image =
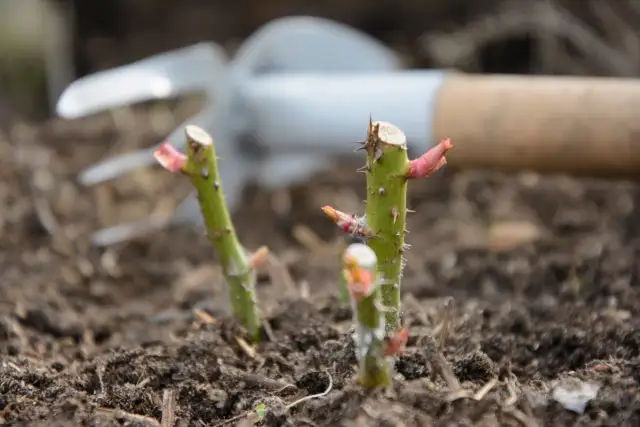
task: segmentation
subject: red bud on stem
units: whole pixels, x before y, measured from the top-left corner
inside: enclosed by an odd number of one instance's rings
[[[450,139],[443,140],[437,145],[428,150],[425,154],[409,162],[406,177],[409,179],[425,178],[430,176],[442,167],[446,165],[447,161],[445,156],[447,151],[454,147]]]
[[[372,234],[363,218],[359,218],[357,217],[338,210],[328,205],[321,208],[323,213],[328,217],[344,232],[356,237],[367,238],[372,237]]]
[[[173,173],[182,171],[187,162],[187,156],[165,141],[154,152],[154,156],[160,165],[167,170]]]

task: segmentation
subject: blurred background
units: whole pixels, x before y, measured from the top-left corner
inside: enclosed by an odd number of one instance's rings
[[[0,7],[0,116],[16,115],[40,119],[47,117],[56,98],[69,82],[88,73],[123,64],[161,52],[206,40],[216,41],[231,51],[245,38],[260,26],[277,17],[296,14],[307,14],[334,19],[346,23],[370,34],[404,54],[411,67],[443,67],[481,73],[496,72],[507,73],[636,76],[640,67],[640,0],[453,0],[425,1],[407,0],[351,1],[239,0],[234,1],[202,0],[177,1],[165,0],[1,0]]]
[[[89,236],[89,230],[145,217],[151,213],[170,212],[189,190],[188,183],[151,168],[90,189],[77,186],[77,174],[92,163],[115,154],[150,146],[168,135],[172,129],[200,108],[198,100],[162,101],[115,109],[79,120],[62,120],[53,114],[58,97],[71,82],[82,76],[204,41],[215,41],[231,54],[252,33],[271,20],[288,15],[309,15],[337,20],[365,32],[397,51],[408,68],[446,68],[471,73],[498,73],[636,77],[640,68],[640,0],[434,0],[430,1],[398,0],[301,1],[287,0],[184,0],[0,0],[0,147],[6,155],[0,155],[0,162],[16,160],[4,173],[3,183],[21,182],[23,187],[6,190],[25,204],[14,204],[12,197],[2,198],[8,223],[29,228],[23,217],[32,211],[36,229],[46,229],[44,235],[64,235],[71,239]],[[290,208],[273,210],[283,212],[285,235],[291,235],[293,223],[316,219],[325,225],[314,198],[296,219]],[[260,212],[264,205],[251,190],[248,198]],[[285,206],[306,206],[295,199],[295,192],[287,196]],[[47,203],[34,205],[27,195],[36,193]],[[15,244],[24,240],[16,233]],[[271,207],[284,203],[270,201]]]

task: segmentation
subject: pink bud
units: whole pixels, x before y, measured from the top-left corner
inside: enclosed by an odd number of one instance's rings
[[[269,250],[266,246],[262,246],[252,254],[249,257],[249,266],[253,269],[257,269],[263,266],[267,261],[269,254]]]
[[[410,161],[406,175],[408,179],[424,178],[428,177],[447,164],[445,156],[446,152],[454,146],[449,139],[445,139],[435,146],[430,149],[424,154],[418,158]]]
[[[348,291],[355,301],[360,301],[371,294],[374,286],[373,276],[371,272],[359,266],[356,261],[347,256],[346,256],[344,260],[346,267],[343,271],[344,278],[346,279]]]
[[[408,328],[402,328],[394,333],[389,339],[387,346],[384,352],[384,356],[390,356],[399,355],[404,349],[408,340],[409,332]]]
[[[372,234],[363,218],[359,218],[357,217],[338,210],[328,205],[321,208],[324,214],[328,217],[344,232],[358,237],[365,238],[372,237]]]
[[[164,168],[173,173],[182,171],[186,165],[187,161],[187,156],[180,152],[174,147],[167,142],[163,142],[154,152],[154,156],[160,165]]]

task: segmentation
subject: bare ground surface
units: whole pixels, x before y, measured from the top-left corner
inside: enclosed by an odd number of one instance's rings
[[[329,203],[346,211],[363,210],[363,177],[352,163],[317,177],[307,185],[271,194],[248,189],[242,209],[235,215],[238,231],[249,250],[267,244],[275,254],[258,287],[267,323],[263,344],[250,349],[227,314],[226,297],[213,251],[200,231],[173,229],[104,250],[89,247],[88,233],[99,227],[168,210],[190,190],[184,181],[154,168],[89,190],[73,183],[77,171],[110,153],[155,143],[189,112],[177,107],[169,114],[158,106],[151,115],[125,112],[71,123],[58,122],[18,126],[0,137],[0,424],[16,426],[169,426],[172,414],[177,426],[253,425],[261,401],[268,410],[262,426],[640,426],[640,348],[637,252],[640,248],[640,187],[627,183],[447,170],[428,181],[412,183],[408,263],[404,280],[404,318],[411,330],[408,348],[397,364],[398,377],[391,390],[366,393],[354,385],[355,362],[349,330],[351,314],[337,302],[337,262],[346,240],[321,214],[319,207]],[[284,0],[273,10],[244,2],[236,4],[248,22],[227,18],[222,26],[207,20],[230,15],[193,12],[205,4],[168,15],[145,0],[135,3],[148,19],[113,12],[124,34],[138,28],[143,35],[117,37],[85,18],[91,34],[82,35],[88,68],[100,68],[205,39],[241,39],[266,20],[283,13],[312,13],[339,19],[370,32],[412,58],[417,66],[456,67],[464,71],[610,75],[636,75],[637,44],[620,16],[635,20],[630,1],[612,14],[602,2],[589,2],[590,12],[601,18],[592,30],[602,35],[603,47],[559,11],[562,32],[544,25],[550,10],[517,8],[516,17],[528,17],[514,30],[509,9],[448,35],[456,27],[491,2],[441,2],[434,13],[417,13],[407,1],[402,8],[379,7],[386,19],[365,11],[369,4],[330,12],[295,10]],[[596,384],[599,393],[590,399],[576,399],[575,389]],[[569,410],[561,392],[586,406],[576,413]],[[457,53],[441,47],[453,39],[462,48]],[[326,394],[285,408],[296,400],[329,390]],[[565,7],[573,12],[577,3],[565,1]]]
[[[328,203],[349,210],[361,208],[363,177],[352,164],[316,178],[311,184],[270,195],[248,189],[242,210],[236,216],[237,226],[247,248],[269,245],[276,255],[258,285],[269,327],[260,347],[248,348],[226,313],[225,294],[212,250],[201,232],[183,229],[169,230],[103,251],[88,246],[87,233],[96,227],[171,207],[188,189],[183,181],[158,170],[147,170],[94,189],[79,188],[72,179],[79,169],[107,154],[107,145],[119,140],[119,149],[149,144],[165,133],[171,122],[153,127],[147,116],[136,113],[137,132],[120,132],[108,116],[74,123],[51,122],[37,127],[19,126],[1,140],[0,315],[0,424],[19,426],[152,426],[172,412],[180,426],[251,425],[260,401],[269,409],[263,426],[395,426],[462,425],[495,426],[639,425],[640,340],[638,286],[638,186],[626,183],[602,182],[525,174],[513,176],[452,170],[411,186],[410,249],[404,283],[405,322],[412,328],[408,348],[397,364],[398,376],[392,390],[366,393],[353,384],[355,363],[349,330],[350,313],[337,304],[337,260],[345,241],[318,209]],[[582,414],[571,412],[553,398],[554,391],[589,381],[601,387]],[[298,398],[325,391],[332,384],[329,394],[283,409]],[[162,398],[167,392],[175,398],[175,406]]]

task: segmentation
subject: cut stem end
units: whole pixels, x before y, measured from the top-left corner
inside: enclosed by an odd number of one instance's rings
[[[185,133],[188,140],[192,143],[196,143],[200,145],[207,146],[213,145],[213,138],[203,129],[197,126],[193,125],[187,125],[185,128]]]
[[[356,243],[350,245],[345,252],[343,258],[344,272],[354,314],[355,331],[354,338],[356,349],[356,354],[359,364],[359,383],[366,387],[372,388],[391,385],[391,366],[385,355],[387,346],[385,342],[385,318],[380,309],[380,293],[377,278],[377,258],[374,251],[364,244]]]
[[[255,294],[256,270],[266,260],[268,253],[267,248],[262,248],[249,257],[237,238],[225,200],[219,175],[214,143],[212,137],[203,129],[190,124],[184,128],[187,141],[187,154],[183,154],[167,143],[162,144],[153,154],[161,165],[171,172],[183,172],[197,191],[199,205],[204,221],[208,236],[219,257],[226,283],[229,287],[230,301],[234,316],[247,331],[253,341],[257,341],[260,336],[261,321]]]

